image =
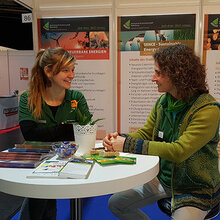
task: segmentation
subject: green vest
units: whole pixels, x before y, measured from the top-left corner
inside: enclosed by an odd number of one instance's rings
[[[216,149],[218,143],[219,131],[217,128],[216,133],[212,139],[204,146],[193,154],[187,159],[180,163],[176,163],[170,162],[166,160],[161,159],[161,164],[164,166],[171,167],[171,174],[168,171],[168,175],[171,175],[171,186],[174,194],[174,210],[183,206],[195,206],[201,208],[199,209],[207,210],[212,208],[219,203],[220,199],[220,175],[218,171],[218,155]],[[212,96],[208,94],[202,94],[196,100],[188,110],[185,114],[183,119],[179,125],[175,139],[181,136],[187,128],[196,112],[200,110],[204,107],[208,105],[215,105],[220,106]],[[153,140],[157,137],[160,129],[161,120],[163,120],[164,109],[162,104],[164,96],[162,97],[157,104],[155,109],[156,115],[156,125],[154,131],[154,135]],[[167,181],[166,177],[164,172],[160,172],[158,176],[159,179],[162,183]]]

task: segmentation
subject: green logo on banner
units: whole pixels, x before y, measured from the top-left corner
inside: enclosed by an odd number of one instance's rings
[[[217,18],[211,22],[211,25],[215,27],[218,27],[219,21],[219,19]]]
[[[42,27],[46,30],[49,30],[49,22],[48,22]]]
[[[130,29],[130,22],[131,24],[130,20],[129,20],[125,22],[123,26],[127,29]]]

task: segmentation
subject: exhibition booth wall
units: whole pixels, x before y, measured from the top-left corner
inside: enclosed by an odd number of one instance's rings
[[[103,135],[107,132],[117,129],[122,132],[135,131],[144,124],[152,106],[159,95],[155,86],[150,80],[154,71],[152,55],[157,48],[171,45],[177,43],[184,43],[193,48],[201,58],[207,69],[207,76],[210,92],[219,102],[220,98],[219,84],[220,74],[220,52],[219,47],[220,14],[219,10],[220,2],[212,0],[190,0],[184,1],[170,0],[165,2],[161,0],[136,1],[130,0],[101,0],[83,1],[77,0],[73,1],[67,0],[61,2],[57,0],[52,1],[46,0],[33,1],[29,0],[18,1],[32,9],[32,14],[27,16],[33,27],[34,51],[0,51],[0,95],[8,95],[18,90],[20,94],[27,89],[35,54],[41,48],[61,46],[70,51],[77,59],[75,78],[72,84],[72,89],[81,90],[88,101],[90,109],[95,118],[106,118],[99,125],[99,129]]]

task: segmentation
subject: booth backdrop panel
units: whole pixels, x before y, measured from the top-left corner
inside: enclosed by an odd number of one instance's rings
[[[180,44],[185,44],[195,50],[195,36],[196,14],[181,14],[171,15],[165,15],[127,16],[119,16],[118,19],[118,67],[118,100],[120,100],[118,107],[118,129],[123,133],[131,132],[135,131],[144,125],[151,110],[154,104],[161,94],[157,90],[157,86],[151,80],[154,73],[154,61],[152,56],[154,52],[160,48]]]
[[[59,17],[38,19],[38,32],[39,48],[44,48],[60,46],[67,50],[76,57],[75,73],[75,77],[71,85],[71,89],[81,91],[84,95],[88,103],[90,111],[93,115],[93,119],[104,118],[104,120],[98,122],[98,129],[97,138],[101,139],[105,136],[107,132],[111,132],[113,129],[113,117],[114,113],[113,96],[113,79],[112,62],[110,58],[110,52],[111,44],[109,16],[91,16],[87,17],[71,17],[65,18]]]
[[[0,51],[0,95],[10,94],[9,93],[9,80],[8,63],[8,52],[6,51]]]
[[[33,51],[10,51],[9,54],[8,58],[9,66],[9,74],[10,80],[9,78],[10,88],[10,94],[14,93],[12,92],[16,90],[17,90],[20,92],[27,89],[28,88],[28,84],[31,73],[31,69],[34,63],[35,56]]]

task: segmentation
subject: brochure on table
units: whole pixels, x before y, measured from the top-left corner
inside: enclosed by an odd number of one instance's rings
[[[94,163],[94,161],[92,160],[81,158],[72,158],[68,160],[62,160],[54,159],[54,158],[50,160],[47,160],[42,163],[33,171],[28,175],[27,174],[27,178],[72,178],[74,179],[79,178],[77,179],[87,178],[90,173]]]

